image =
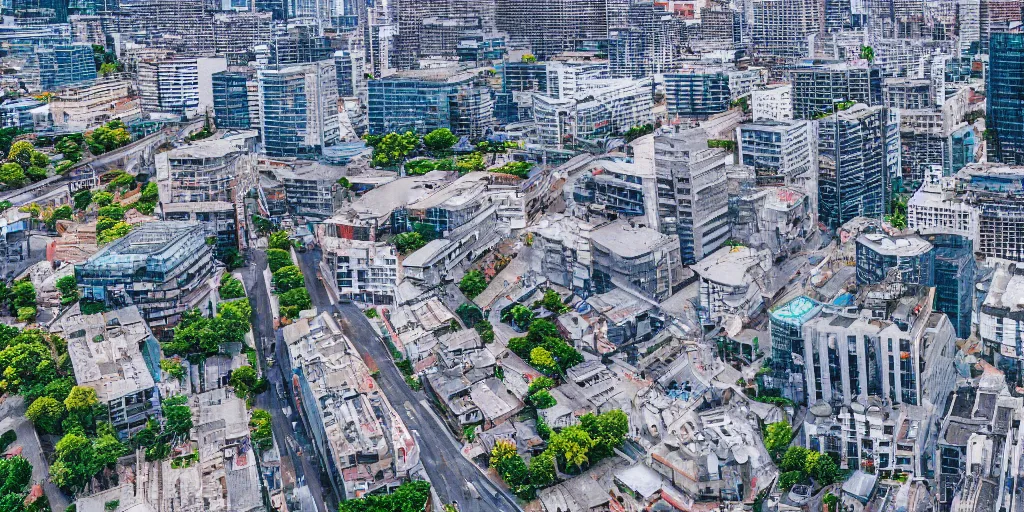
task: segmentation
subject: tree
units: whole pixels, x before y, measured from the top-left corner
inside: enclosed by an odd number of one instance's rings
[[[797,446],[790,446],[781,459],[780,468],[784,471],[803,471],[810,450]]]
[[[5,163],[0,168],[0,181],[6,188],[16,188],[25,184],[26,180],[26,176],[22,167],[16,163]]]
[[[42,396],[33,401],[26,411],[25,416],[41,431],[48,434],[55,434],[59,433],[65,410],[63,404],[56,399],[46,396]]]
[[[173,435],[182,437],[187,436],[193,425],[192,413],[190,408],[185,405],[164,405],[163,410],[166,430]]]
[[[13,143],[7,157],[8,161],[19,165],[22,169],[26,169],[32,165],[32,156],[35,151],[35,149],[32,143],[28,141],[23,140]]]
[[[556,384],[555,381],[548,377],[544,376],[539,376],[530,381],[528,388],[528,394],[532,395],[536,392],[553,388]]]
[[[783,421],[769,424],[765,427],[764,446],[768,451],[776,456],[786,448],[792,440],[793,430],[787,422]]]
[[[93,442],[93,447],[97,458],[97,462],[104,467],[113,468],[118,459],[128,453],[128,448],[113,435],[107,434],[97,437]]]
[[[564,428],[560,431],[552,434],[549,443],[549,447],[557,454],[569,464],[576,466],[579,470],[583,465],[589,462],[588,454],[595,444],[595,443],[588,433],[580,426],[575,425]]]
[[[225,274],[224,278],[222,278],[219,293],[221,299],[227,300],[244,297],[245,295],[245,290],[241,281],[233,277],[229,274]]]
[[[13,512],[24,510],[23,506],[25,498],[24,491],[31,481],[32,467],[28,460],[19,455],[4,459],[0,459],[0,496],[6,497],[13,496],[17,500],[9,506],[4,502],[0,501],[0,510]]]
[[[795,485],[804,480],[804,474],[800,471],[788,471],[779,475],[779,488],[783,491],[788,491]]]
[[[273,443],[273,437],[271,423],[271,415],[267,411],[260,409],[253,409],[249,425],[251,433],[251,439],[253,443],[260,451],[264,451],[270,448]]]
[[[621,410],[612,410],[601,414],[585,414],[580,419],[580,425],[594,441],[593,457],[600,458],[611,456],[614,449],[620,447],[629,431],[628,418]]]
[[[394,241],[397,250],[403,255],[411,253],[423,247],[427,243],[420,234],[415,232],[409,232],[407,233],[402,233],[395,236]]]
[[[345,189],[351,189],[353,185],[352,184],[348,178],[343,176],[337,180],[338,185]]]
[[[816,480],[819,485],[824,486],[830,485],[836,481],[838,477],[839,469],[834,460],[828,454],[818,454],[819,456],[814,458],[814,461],[804,470]]]
[[[231,372],[229,383],[235,390],[236,395],[240,398],[244,398],[249,395],[259,379],[257,372],[252,366],[246,365],[238,368]]]
[[[503,461],[510,458],[519,456],[514,442],[503,439],[498,439],[495,443],[492,449],[489,463],[491,467],[496,467]]]
[[[312,306],[310,297],[306,288],[296,288],[279,295],[279,302],[282,311],[282,315],[288,318],[297,318],[299,312],[310,309]]]
[[[421,512],[425,509],[427,502],[430,498],[430,484],[425,481],[411,481],[400,485],[392,494],[370,494],[358,499],[347,500],[339,504],[339,512]]]
[[[558,293],[551,289],[545,290],[545,294],[539,304],[549,311],[557,315],[567,312],[570,308],[564,304]]]
[[[530,482],[537,487],[545,487],[554,483],[556,478],[556,474],[554,457],[551,452],[547,450],[532,458],[529,467]]]
[[[91,203],[93,198],[91,190],[87,189],[82,189],[72,196],[74,207],[77,210],[82,211],[86,210]]]
[[[873,62],[875,55],[873,47],[869,46],[863,46],[863,44],[860,48],[860,58],[866,60],[870,63]]]
[[[555,374],[560,370],[554,359],[550,351],[542,347],[535,347],[530,352],[530,356],[529,360],[530,364],[542,372],[550,375]]]
[[[102,465],[96,456],[93,444],[83,435],[71,433],[64,436],[55,446],[55,461],[50,468],[51,477],[54,483],[73,494],[85,489],[94,475],[102,469]]]
[[[282,268],[272,274],[272,283],[277,293],[283,293],[293,289],[303,287],[304,285],[303,275],[298,267],[294,265],[290,265]]]
[[[74,386],[64,402],[64,405],[69,415],[78,418],[83,425],[91,425],[93,422],[93,413],[96,407],[99,403],[95,389],[83,386]]]
[[[467,155],[459,156],[456,161],[456,170],[461,174],[466,174],[470,172],[477,172],[485,170],[486,166],[484,162],[483,155],[479,152],[474,152]]]
[[[58,220],[69,220],[73,218],[74,211],[70,205],[63,205],[53,210],[51,216],[46,221],[47,226],[51,229],[54,228]]]
[[[527,328],[533,320],[535,315],[531,309],[521,304],[515,304],[509,311],[509,316],[515,326],[521,329]]]
[[[279,249],[287,252],[291,250],[292,246],[291,240],[290,240],[286,231],[275,231],[269,235],[268,242],[268,249]]]
[[[125,236],[131,231],[132,225],[122,221],[117,221],[111,226],[101,232],[97,229],[97,241],[98,245],[103,245],[119,239]]]
[[[176,379],[181,380],[185,374],[184,366],[178,358],[172,359],[161,359],[159,365],[162,371],[167,373]]]
[[[85,136],[85,141],[90,151],[95,155],[99,155],[124,146],[131,142],[131,136],[128,132],[124,123],[119,120],[115,120],[109,122],[104,125],[97,128],[92,132]]]
[[[487,283],[482,272],[478,270],[471,270],[464,274],[458,285],[459,288],[466,297],[471,299],[474,298],[485,290],[487,286]]]
[[[541,390],[528,397],[529,402],[538,409],[546,409],[552,407],[557,404],[557,400],[546,390]]]
[[[102,63],[98,71],[100,76],[107,76],[114,73],[118,72],[118,65],[114,63]]]
[[[477,331],[480,336],[482,341],[486,344],[490,343],[494,341],[494,333],[492,324],[488,320],[484,319],[477,323],[474,327]]]
[[[294,265],[291,255],[289,251],[276,248],[266,250],[268,265],[272,273],[286,266]]]
[[[100,191],[93,194],[92,199],[99,207],[106,206],[112,203],[113,199],[113,195],[109,192],[104,191]]]
[[[26,278],[17,282],[11,287],[8,302],[9,306],[13,309],[17,309],[29,307],[33,308],[37,306],[36,291],[31,281]]]
[[[63,155],[64,160],[76,163],[81,160],[81,147],[70,135],[62,138],[55,144],[54,149]]]
[[[423,138],[424,146],[430,151],[436,155],[441,155],[446,153],[460,140],[447,128],[438,128],[426,134]]]
[[[491,170],[491,172],[497,173],[508,174],[524,179],[528,177],[529,173],[533,166],[533,164],[525,162],[512,161],[514,162],[509,162],[500,167]]]
[[[420,140],[418,135],[411,131],[403,134],[393,133],[389,133],[379,140],[375,146],[371,158],[372,163],[375,167],[392,168],[400,166],[408,156],[418,148]]]
[[[48,172],[45,167],[31,166],[25,171],[26,178],[31,182],[37,182],[47,178]]]

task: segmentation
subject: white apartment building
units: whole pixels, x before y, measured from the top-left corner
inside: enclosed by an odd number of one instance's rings
[[[71,131],[84,131],[114,119],[127,119],[139,116],[141,112],[138,98],[131,95],[131,82],[120,78],[100,78],[100,79],[60,90],[51,99],[49,105],[50,115],[55,127]]]

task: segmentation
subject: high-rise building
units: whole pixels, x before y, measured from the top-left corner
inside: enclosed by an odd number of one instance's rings
[[[760,62],[784,64],[791,63],[799,59],[811,57],[814,44],[814,38],[823,33],[824,23],[824,5],[820,0],[752,0],[753,16],[752,27],[753,57]]]
[[[819,158],[818,199],[820,222],[832,230],[852,219],[859,216],[881,219],[886,213],[892,194],[891,179],[899,174],[900,162],[899,113],[877,106],[873,107],[857,104],[847,110],[837,112],[818,121],[818,154]]]
[[[379,79],[370,81],[368,85],[368,131],[373,134],[385,134],[390,132],[410,130],[423,133],[440,128],[448,128],[458,135],[467,135],[473,138],[482,138],[487,132],[495,127],[493,90],[478,83],[479,78],[476,72],[459,72],[449,69],[404,71]]]
[[[281,157],[319,155],[324,147],[335,144],[339,140],[340,132],[336,69],[332,60],[297,65],[265,68],[258,71],[261,131],[264,149],[268,156]]]
[[[729,84],[729,76],[725,69],[699,69],[684,73],[673,73],[665,75],[665,94],[668,113],[677,116],[704,119],[729,109],[731,94]]]
[[[791,70],[793,115],[795,119],[813,119],[823,114],[831,113],[835,108],[837,103],[856,102],[868,105],[880,105],[882,101],[882,79],[877,69],[870,67],[852,65],[844,63],[810,61]]]
[[[51,92],[61,87],[91,80],[97,77],[93,52],[91,45],[82,43],[77,43],[68,45],[60,45],[49,48],[41,48],[35,53],[38,60],[40,90]]]
[[[977,272],[972,241],[969,237],[937,230],[922,233],[922,238],[933,245],[935,256],[935,279],[934,284],[936,289],[934,309],[946,314],[952,324],[958,338],[966,339],[970,337],[976,274]]]
[[[550,147],[557,147],[624,133],[633,127],[652,123],[653,92],[653,78],[637,79],[604,79],[581,83],[582,89],[573,94],[562,94],[561,99],[535,94],[533,100],[533,114],[536,127],[534,137],[535,143]]]
[[[399,0],[388,6],[397,29],[395,36],[392,58],[398,69],[416,69],[420,58],[430,57],[455,58],[459,41],[465,36],[476,31],[494,32],[496,20],[496,7],[495,0],[474,1],[470,0]]]
[[[892,237],[878,233],[870,233],[859,236],[856,241],[856,280],[859,285],[881,283],[889,277],[890,272],[895,271],[899,283],[932,286],[935,280],[935,256],[932,245],[918,235]]]
[[[668,235],[678,235],[683,264],[693,264],[711,254],[724,244],[730,234],[728,203],[728,187],[725,171],[725,150],[707,147],[707,135],[701,128],[662,134],[655,137],[655,162],[657,181],[658,214],[659,232]]]
[[[139,62],[137,70],[137,80],[143,111],[148,114],[161,114],[191,118],[213,110],[213,74],[227,69],[225,58],[204,58],[171,56],[166,58],[161,58]]]
[[[244,231],[245,208],[243,202],[246,195],[256,184],[255,159],[255,143],[257,136],[255,130],[224,138],[202,140],[158,154],[155,158],[156,176],[162,211],[166,220],[199,221],[217,238],[216,245],[218,255],[223,256],[233,250],[238,251],[244,248],[247,238]]]
[[[986,86],[986,131],[990,135],[988,151],[991,160],[1013,165],[1024,165],[1024,80],[1020,80],[1024,73],[1024,33],[992,33]]]
[[[248,88],[249,74],[241,72],[222,71],[213,74],[212,79],[214,119],[218,128],[228,128],[247,129],[253,126],[249,114],[249,95]]]
[[[978,312],[978,335],[982,340],[986,358],[1006,373],[1009,382],[1019,385],[1024,384],[1024,304],[1021,304],[1019,291],[1024,288],[1024,269],[1018,264],[999,264],[996,268],[985,296]]]
[[[958,185],[964,193],[962,197],[975,208],[977,215],[977,233],[975,241],[976,250],[987,257],[1024,263],[1024,167],[1009,167],[990,164],[970,164],[958,173]]]
[[[980,41],[980,52],[991,54],[990,44],[992,36],[997,33],[1009,31],[1013,27],[1014,23],[1022,21],[1022,0],[980,0],[978,8],[978,33]]]
[[[525,44],[539,60],[545,60],[564,51],[573,51],[595,44],[606,44],[608,37],[609,28],[608,17],[615,14],[614,7],[609,7],[609,0],[600,0],[583,2],[572,0],[497,0],[496,13],[496,21],[497,29],[509,35],[512,43]]]
[[[677,22],[675,18],[665,16],[665,9],[649,0],[634,0],[629,3],[625,26],[609,28],[608,52],[610,73],[615,77],[640,78],[664,72],[671,67],[674,47],[679,43],[674,36],[679,30],[672,30]]]
[[[757,186],[792,186],[803,189],[806,181],[815,182],[817,177],[814,168],[817,163],[815,156],[816,146],[812,122],[804,121],[792,121],[786,122],[766,120],[758,122],[743,124],[736,128],[739,162],[754,168]],[[805,190],[810,194],[816,193],[816,186]]]
[[[792,85],[788,84],[770,86],[769,88],[752,90],[750,98],[750,105],[754,122],[768,120],[783,121],[793,119]]]

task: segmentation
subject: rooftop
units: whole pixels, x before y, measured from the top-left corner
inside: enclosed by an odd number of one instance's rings
[[[691,267],[702,279],[730,286],[740,286],[752,282],[747,273],[751,268],[760,266],[764,270],[771,269],[771,254],[767,251],[762,251],[747,247],[730,247],[726,246],[721,248]]]
[[[787,323],[795,323],[801,325],[815,316],[820,312],[822,305],[816,301],[806,296],[798,296],[790,301],[771,310],[771,316],[780,321]]]
[[[675,245],[672,237],[647,227],[631,226],[627,221],[616,221],[595,229],[591,234],[592,241],[620,257],[625,258],[636,258],[644,256],[656,249]]]
[[[99,401],[103,403],[144,390],[154,388],[153,370],[148,367],[139,346],[153,337],[136,306],[90,315],[82,315],[79,304],[75,304],[54,320],[50,327],[51,332],[60,333],[66,340],[77,383],[95,389]]]
[[[908,257],[919,256],[928,253],[932,248],[931,244],[916,234],[912,235],[893,237],[879,233],[861,234],[857,240],[858,244],[864,245],[875,252],[880,254],[889,256]]]

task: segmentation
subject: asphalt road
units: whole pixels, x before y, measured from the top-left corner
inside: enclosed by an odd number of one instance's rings
[[[257,358],[263,374],[270,382],[270,390],[256,396],[256,407],[271,412],[272,430],[282,456],[292,459],[297,481],[304,481],[308,487],[319,512],[326,512],[337,507],[329,508],[325,502],[324,489],[319,479],[320,472],[315,460],[314,452],[307,441],[309,437],[305,433],[300,437],[282,410],[282,405],[292,405],[293,402],[282,403],[277,394],[277,389],[283,389],[289,397],[283,374],[288,360],[287,351],[283,343],[277,343],[269,297],[262,276],[267,264],[264,250],[251,250],[252,259],[249,268],[243,273],[246,278],[246,284],[253,307],[252,312],[253,333],[256,340]],[[272,367],[268,367],[267,358],[272,353],[277,363]],[[299,421],[297,429],[305,429]],[[297,449],[301,449],[302,453],[298,454]]]
[[[378,384],[408,428],[413,432],[419,446],[421,463],[441,501],[445,503],[457,502],[461,511],[521,511],[515,497],[486,478],[475,465],[461,455],[462,444],[458,443],[430,406],[425,393],[412,391],[405,382],[404,377],[393,364],[389,351],[359,308],[352,304],[333,304],[323,284],[317,277],[317,263],[320,251],[311,250],[300,255],[300,263],[313,304],[318,310],[333,312],[346,334],[360,351],[371,356],[379,367]]]

